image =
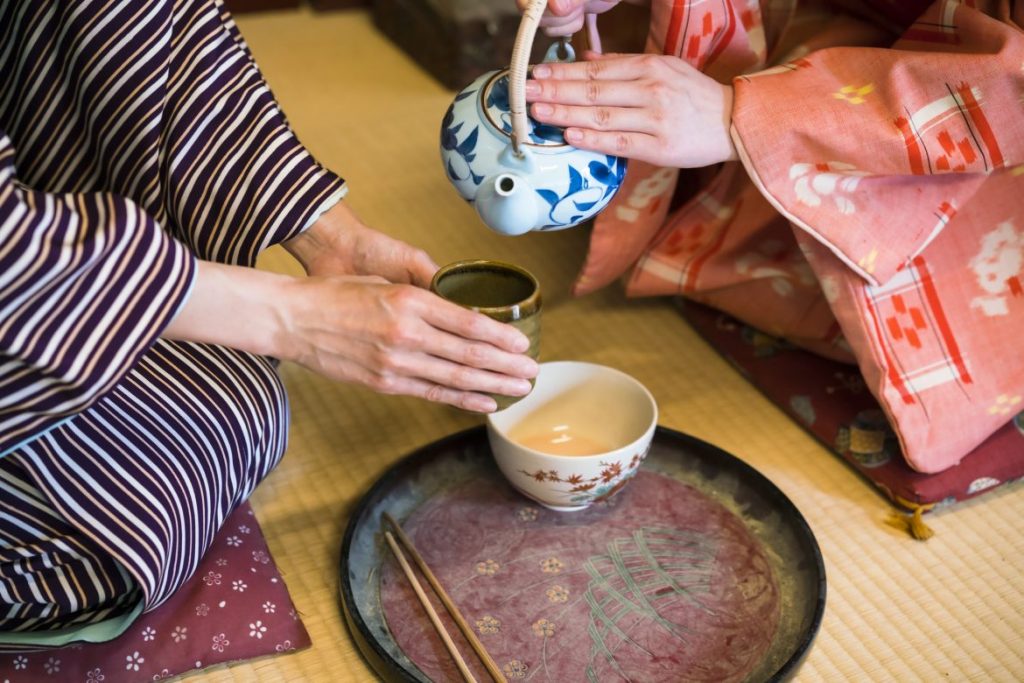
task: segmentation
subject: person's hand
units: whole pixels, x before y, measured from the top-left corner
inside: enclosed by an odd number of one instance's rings
[[[438,267],[424,251],[372,229],[363,224],[343,201],[323,214],[307,230],[282,245],[300,262],[307,274],[314,276],[349,275],[375,275],[393,283],[412,284],[426,288]]]
[[[528,339],[516,329],[442,299],[427,290],[408,284],[393,284],[380,277],[308,277],[290,283],[284,322],[285,356],[329,378],[361,384],[381,393],[410,395],[486,413],[496,409],[495,401],[483,393],[523,396],[531,390],[528,380],[537,374],[537,363],[522,353],[528,349]]]
[[[526,379],[536,376],[536,362],[520,354],[528,348],[528,340],[518,330],[444,300],[426,290],[438,267],[426,252],[365,226],[341,201],[304,232],[284,245],[312,278],[296,283],[297,312],[292,321],[292,359],[328,377],[366,385],[382,393],[407,394],[483,412],[495,409],[494,400],[481,394],[492,393],[519,396],[531,390]]]
[[[581,30],[584,24],[584,14],[596,14],[604,12],[619,4],[619,0],[548,0],[548,9],[541,21],[540,25],[547,35],[552,37],[569,36]],[[518,8],[522,13],[530,3],[530,0],[516,0]]]
[[[330,378],[361,384],[383,393],[410,395],[482,412],[494,411],[496,401],[483,394],[526,395],[539,366],[523,353],[530,347],[527,337],[513,327],[446,301],[425,288],[438,268],[425,252],[364,226],[347,207],[340,204],[321,216],[309,229],[284,245],[300,262],[310,277],[296,278],[253,269],[202,261],[198,262],[195,283],[187,301],[163,334],[165,338],[218,344],[258,354],[294,361]]]
[[[583,62],[563,64],[543,64],[535,66],[525,89],[531,116],[538,121],[566,128],[565,139],[573,146],[673,167],[701,167],[737,158],[730,134],[733,88],[720,84],[677,57],[654,55],[598,55],[588,51]]]

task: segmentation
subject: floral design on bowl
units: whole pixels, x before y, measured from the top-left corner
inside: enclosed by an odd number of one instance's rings
[[[562,475],[555,470],[547,470],[537,469],[532,472],[519,469],[520,473],[537,482],[551,482],[567,485],[559,490],[569,496],[569,502],[575,504],[599,502],[608,499],[620,490],[636,473],[647,455],[648,449],[634,455],[625,466],[622,462],[600,462],[600,472],[595,476],[587,477],[578,473]]]

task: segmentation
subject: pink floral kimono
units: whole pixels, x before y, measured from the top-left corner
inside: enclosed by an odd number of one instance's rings
[[[680,171],[633,162],[623,190],[596,222],[588,258],[575,289],[580,294],[602,287],[626,272],[627,292],[633,296],[679,294],[727,312],[756,327],[831,357],[856,362],[900,439],[907,462],[922,473],[949,468],[1024,409],[1024,33],[1024,4],[1007,0],[871,0],[840,2],[729,0],[653,0],[647,51],[679,56],[720,81],[734,83],[733,138],[741,158],[707,174],[697,192],[677,210],[669,212]]]

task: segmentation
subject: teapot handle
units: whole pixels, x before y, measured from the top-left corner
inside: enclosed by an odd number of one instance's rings
[[[538,26],[547,5],[547,0],[532,0],[523,13],[513,48],[509,76],[509,94],[512,129],[512,148],[517,157],[523,155],[518,142],[528,139],[528,132],[527,110],[525,98],[525,84],[529,63],[529,57]],[[544,61],[572,61],[575,55],[567,41],[559,41],[550,48]],[[596,28],[596,15],[587,14],[586,21],[591,48],[600,53],[600,41]],[[561,48],[567,49],[568,59],[557,57]]]

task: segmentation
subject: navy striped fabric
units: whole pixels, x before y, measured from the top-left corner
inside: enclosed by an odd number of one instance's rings
[[[214,0],[0,1],[0,456],[0,630],[46,628],[109,614],[132,591],[141,592],[148,610],[161,603],[191,574],[224,518],[245,498],[284,453],[288,420],[286,397],[270,361],[224,348],[158,339],[188,296],[197,259],[252,266],[260,250],[294,236],[345,193],[343,181],[319,165],[294,136],[225,8]]]

